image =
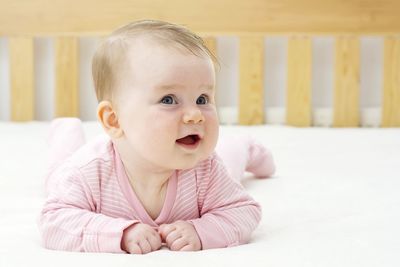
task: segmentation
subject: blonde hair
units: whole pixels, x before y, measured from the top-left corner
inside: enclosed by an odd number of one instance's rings
[[[208,56],[215,64],[218,60],[206,46],[202,38],[184,27],[176,24],[154,20],[142,20],[133,22],[121,27],[116,30],[102,42],[95,52],[92,62],[92,75],[97,98],[99,102],[103,100],[112,100],[114,91],[112,89],[115,85],[118,79],[119,66],[124,62],[124,59],[129,48],[129,42],[140,36],[148,36],[164,45],[171,46],[180,49],[185,49],[189,52],[199,57]]]

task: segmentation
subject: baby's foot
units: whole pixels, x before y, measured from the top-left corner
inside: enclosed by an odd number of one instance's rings
[[[246,171],[252,173],[256,177],[260,178],[265,177],[269,177],[273,175],[275,171],[275,166],[271,152],[263,145],[251,139],[248,148],[249,149],[248,153],[249,157],[247,162]]]

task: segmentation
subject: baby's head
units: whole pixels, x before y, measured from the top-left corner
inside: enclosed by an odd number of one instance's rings
[[[127,158],[162,168],[181,169],[193,167],[196,163],[210,155],[216,144],[218,133],[218,122],[215,104],[215,80],[214,57],[205,45],[202,39],[184,27],[160,21],[138,21],[119,28],[103,41],[95,53],[93,60],[93,78],[98,100],[98,117],[104,128],[111,137],[121,154]]]
[[[209,50],[204,43],[203,39],[183,26],[166,22],[153,20],[143,20],[130,23],[119,28],[104,40],[97,49],[92,61],[92,71],[94,84],[97,98],[99,102],[103,100],[111,100],[117,88],[115,86],[121,78],[121,72],[126,65],[130,63],[127,55],[133,47],[133,44],[139,40],[147,40],[159,45],[174,49],[180,50],[183,52],[189,52],[199,57],[208,57],[216,63],[216,58]],[[140,53],[143,51],[135,51],[135,53]]]

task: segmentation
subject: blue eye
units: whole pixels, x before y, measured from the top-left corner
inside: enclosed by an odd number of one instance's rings
[[[163,104],[168,105],[176,104],[176,102],[173,96],[169,95],[165,96],[162,98],[160,102]]]
[[[204,105],[208,103],[209,101],[208,97],[206,95],[202,95],[196,100],[196,104],[199,105]]]

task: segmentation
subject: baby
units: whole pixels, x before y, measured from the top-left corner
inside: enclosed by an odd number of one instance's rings
[[[214,152],[218,137],[218,121],[215,103],[215,80],[214,57],[206,47],[202,39],[184,27],[164,22],[147,20],[132,23],[118,29],[102,42],[93,57],[93,77],[98,101],[97,116],[106,134],[84,145],[83,129],[78,119],[58,119],[52,122],[49,139],[51,164],[46,183],[47,198],[39,220],[44,246],[48,248],[73,251],[126,253],[143,254],[158,250],[165,244],[172,251],[187,251],[234,246],[248,242],[261,217],[261,207],[244,190],[239,181],[246,170],[257,176],[264,177],[272,175],[275,168],[271,155],[267,149],[247,138],[221,140],[218,151],[223,160]]]

